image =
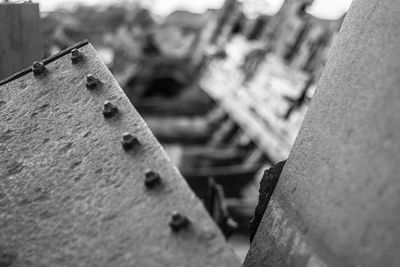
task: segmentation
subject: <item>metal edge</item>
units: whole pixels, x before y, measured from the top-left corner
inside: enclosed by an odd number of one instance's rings
[[[42,61],[43,64],[46,65],[70,53],[73,49],[77,49],[87,45],[89,44],[89,40],[84,40],[82,41],[77,43],[53,55],[47,58]],[[31,72],[33,72],[32,71],[31,67],[28,67],[2,80],[0,80],[0,86],[1,86],[12,81],[21,77]]]

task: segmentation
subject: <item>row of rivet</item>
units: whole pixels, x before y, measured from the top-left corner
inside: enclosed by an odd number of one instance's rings
[[[173,211],[171,217],[169,224],[172,230],[177,232],[187,227],[190,222],[187,217],[183,215],[176,211]],[[161,179],[160,175],[156,172],[149,170],[145,171],[145,179],[144,184],[148,189],[152,189],[161,184]],[[129,133],[125,133],[122,135],[122,139],[121,143],[124,150],[130,150],[140,145],[138,138]],[[119,112],[118,108],[113,104],[109,101],[105,101],[102,113],[105,118],[110,118],[118,114]],[[101,83],[99,79],[89,73],[86,77],[86,88],[89,90],[93,90],[97,88]],[[39,62],[34,62],[32,66],[32,71],[35,76],[41,75],[45,73],[46,69],[43,63]],[[71,60],[72,64],[76,64],[82,61],[84,58],[83,54],[77,49],[73,49],[71,52]]]

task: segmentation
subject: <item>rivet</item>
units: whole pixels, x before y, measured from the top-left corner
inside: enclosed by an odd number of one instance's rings
[[[106,101],[104,104],[103,113],[104,117],[109,118],[119,113],[118,108],[109,101]]]
[[[188,219],[188,218],[176,211],[175,211],[172,213],[171,220],[169,223],[170,226],[173,231],[177,232],[181,230],[182,229],[187,228],[190,222]]]
[[[129,150],[136,146],[140,144],[138,139],[129,133],[124,133],[122,137],[122,145],[125,150]]]
[[[86,77],[86,85],[87,89],[92,90],[96,88],[97,88],[98,84],[100,83],[99,79],[95,77],[91,74],[88,74]]]
[[[37,61],[33,63],[32,68],[31,68],[34,75],[40,75],[44,73],[45,69],[45,67],[43,63]]]
[[[155,187],[156,186],[161,183],[161,178],[159,174],[153,171],[149,170],[145,172],[145,184],[147,188],[151,189]]]
[[[77,49],[72,49],[71,52],[71,60],[73,64],[75,64],[82,60],[83,58],[83,54]]]

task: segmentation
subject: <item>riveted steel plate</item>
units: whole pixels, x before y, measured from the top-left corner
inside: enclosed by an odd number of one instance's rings
[[[52,60],[45,60],[46,70],[44,75],[35,76],[28,69],[0,84],[0,211],[0,265],[5,266],[239,266],[238,261],[199,200],[194,195],[121,89],[90,43],[79,48],[85,57],[79,62],[72,65],[70,55],[65,52]],[[175,210],[188,217],[191,223],[187,227],[175,233],[169,226],[171,215]],[[161,177],[161,184],[153,188],[147,188],[144,183],[146,170],[156,171]],[[138,138],[140,144],[129,150],[124,150],[121,144],[122,134],[128,132]],[[107,119],[102,114],[104,101],[110,101],[117,106],[119,113]],[[89,73],[100,79],[101,85],[91,91],[86,88],[86,77]]]

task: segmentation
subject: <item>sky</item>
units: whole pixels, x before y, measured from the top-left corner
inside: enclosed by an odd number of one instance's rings
[[[165,15],[177,9],[182,9],[200,13],[209,8],[217,8],[221,6],[224,0],[131,0],[132,2],[137,1],[143,2],[146,6],[150,6],[155,14],[161,15]],[[335,19],[341,16],[348,8],[350,6],[351,0],[314,0],[314,3],[309,12],[318,17],[328,19]],[[32,2],[36,2],[40,3],[41,9],[43,11],[50,11],[55,9],[58,5],[67,3],[69,5],[74,3],[97,4],[112,3],[124,0],[35,0]],[[268,10],[267,13],[273,13],[278,11],[280,6],[284,0],[242,0],[252,13],[256,10]],[[252,3],[249,6],[248,3]]]

